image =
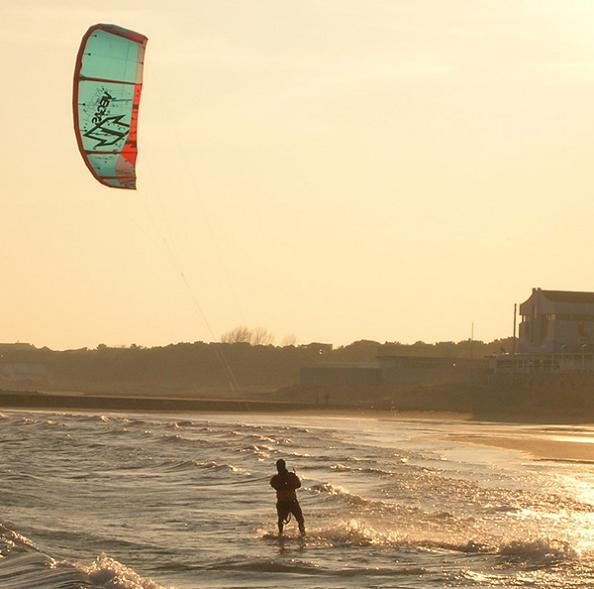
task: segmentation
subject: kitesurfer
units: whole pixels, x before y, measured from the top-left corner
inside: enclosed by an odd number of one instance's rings
[[[277,500],[276,506],[278,517],[278,527],[279,535],[282,535],[284,526],[289,520],[289,515],[293,514],[298,524],[301,536],[305,535],[304,517],[296,495],[296,489],[301,488],[301,482],[295,472],[288,472],[285,461],[286,460],[280,459],[275,463],[278,473],[271,478],[270,485],[276,490]]]

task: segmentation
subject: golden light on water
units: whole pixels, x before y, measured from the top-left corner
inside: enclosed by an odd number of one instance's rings
[[[565,532],[578,553],[582,556],[586,553],[594,553],[594,473],[584,480],[582,473],[579,477],[575,474],[560,475],[559,485],[565,493],[569,493],[577,502],[591,506],[592,511],[576,511],[559,510],[559,524],[563,529],[559,532]]]
[[[576,548],[580,554],[594,552],[594,514],[590,513],[586,514],[580,513],[574,517],[575,526]]]

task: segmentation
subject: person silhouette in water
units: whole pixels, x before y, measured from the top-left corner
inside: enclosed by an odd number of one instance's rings
[[[278,516],[278,526],[279,536],[282,535],[284,526],[288,521],[289,514],[293,514],[299,526],[301,536],[305,535],[304,517],[301,508],[297,499],[296,490],[301,487],[301,481],[295,473],[287,470],[285,461],[280,459],[275,463],[278,473],[271,478],[270,485],[275,489],[277,497],[276,507]]]

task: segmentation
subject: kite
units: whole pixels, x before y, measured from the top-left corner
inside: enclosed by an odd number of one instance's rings
[[[113,188],[136,189],[137,128],[145,48],[148,39],[143,35],[114,25],[98,24],[91,27],[83,37],[77,57],[74,76],[73,101],[74,128],[80,152],[89,170],[100,183]]]

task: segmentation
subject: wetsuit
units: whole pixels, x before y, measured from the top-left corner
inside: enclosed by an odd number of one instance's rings
[[[301,487],[301,482],[295,473],[286,471],[280,472],[272,477],[269,484],[276,490],[277,498],[276,509],[277,507],[279,533],[282,533],[284,524],[289,514],[293,514],[299,526],[300,533],[304,536],[305,532],[304,519],[301,508],[297,499],[296,490]]]

